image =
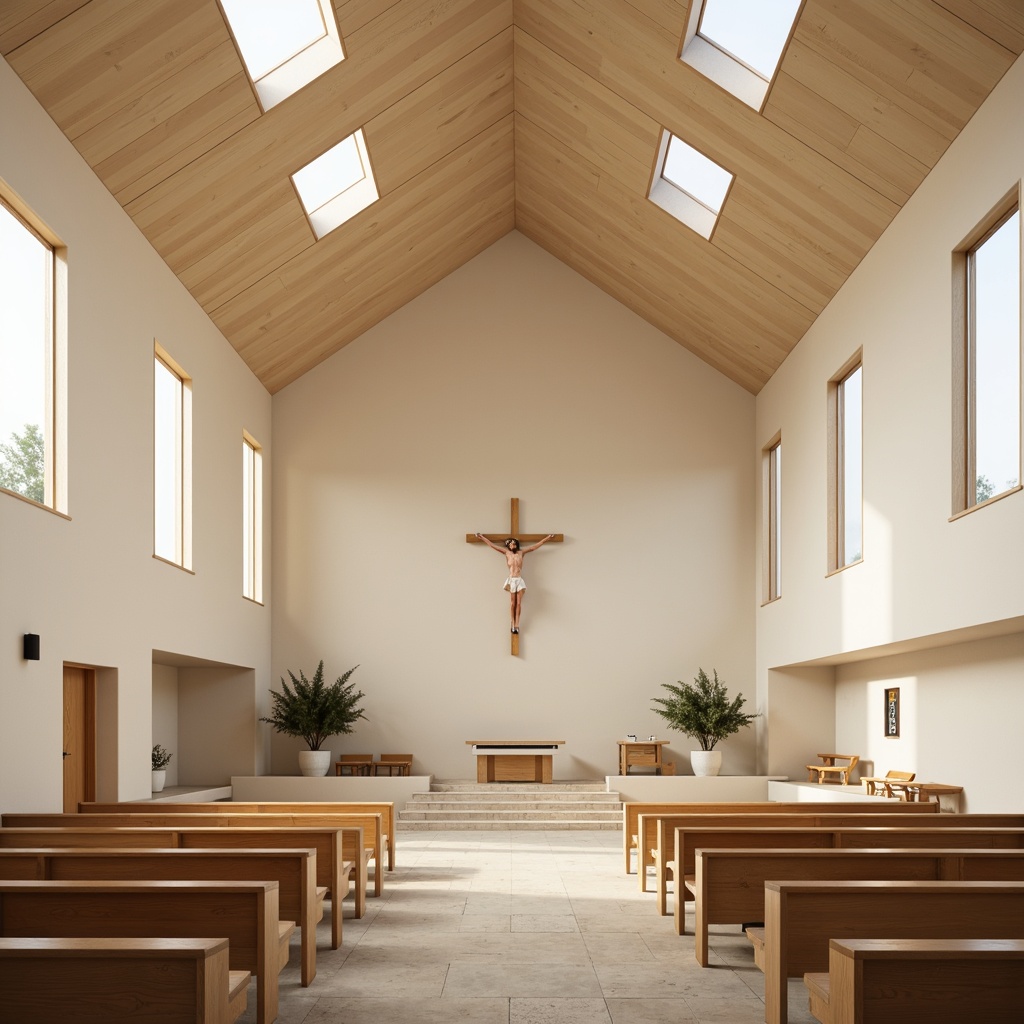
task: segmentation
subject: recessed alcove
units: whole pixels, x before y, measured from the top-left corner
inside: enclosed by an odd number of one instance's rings
[[[166,786],[170,789],[206,789],[229,786],[232,775],[253,775],[263,771],[264,760],[259,731],[255,725],[257,717],[255,668],[227,664],[176,653],[154,650],[152,669],[152,743],[162,745],[174,755],[167,769]]]

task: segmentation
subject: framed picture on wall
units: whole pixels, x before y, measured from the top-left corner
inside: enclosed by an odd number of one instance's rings
[[[900,689],[896,687],[885,689],[885,711],[884,734],[886,738],[898,738],[900,733]]]

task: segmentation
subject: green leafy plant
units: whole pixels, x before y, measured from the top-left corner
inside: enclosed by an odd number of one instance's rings
[[[758,715],[741,712],[746,699],[740,694],[730,701],[726,687],[718,678],[717,671],[713,670],[713,680],[709,678],[702,668],[692,683],[662,684],[673,696],[653,699],[657,707],[651,708],[666,721],[670,727],[697,740],[704,751],[713,750],[716,743],[751,724]]]
[[[165,770],[174,755],[158,744],[152,748],[152,770]]]
[[[281,677],[282,691],[270,691],[273,702],[270,716],[259,720],[271,724],[279,733],[304,739],[310,750],[320,750],[322,744],[329,736],[352,733],[355,721],[366,717],[358,702],[366,695],[361,691],[355,690],[355,684],[347,681],[358,665],[350,669],[332,684],[324,684],[322,659],[311,681],[306,678],[300,668],[299,679],[289,670],[292,687]]]

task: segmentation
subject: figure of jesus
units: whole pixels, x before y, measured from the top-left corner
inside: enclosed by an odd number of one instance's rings
[[[505,539],[503,547],[496,544],[480,533],[475,533],[476,538],[494,550],[504,555],[508,567],[509,575],[504,584],[504,589],[510,593],[511,634],[518,634],[521,614],[523,596],[526,589],[526,585],[521,575],[523,562],[525,554],[534,551],[548,541],[554,538],[555,534],[549,534],[536,543],[521,550],[518,540],[512,537]]]

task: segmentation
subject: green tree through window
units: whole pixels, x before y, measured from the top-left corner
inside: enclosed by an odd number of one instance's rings
[[[9,443],[0,444],[0,486],[8,489],[40,503],[45,503],[45,441],[40,427],[35,424],[26,424],[23,433],[13,432]]]

